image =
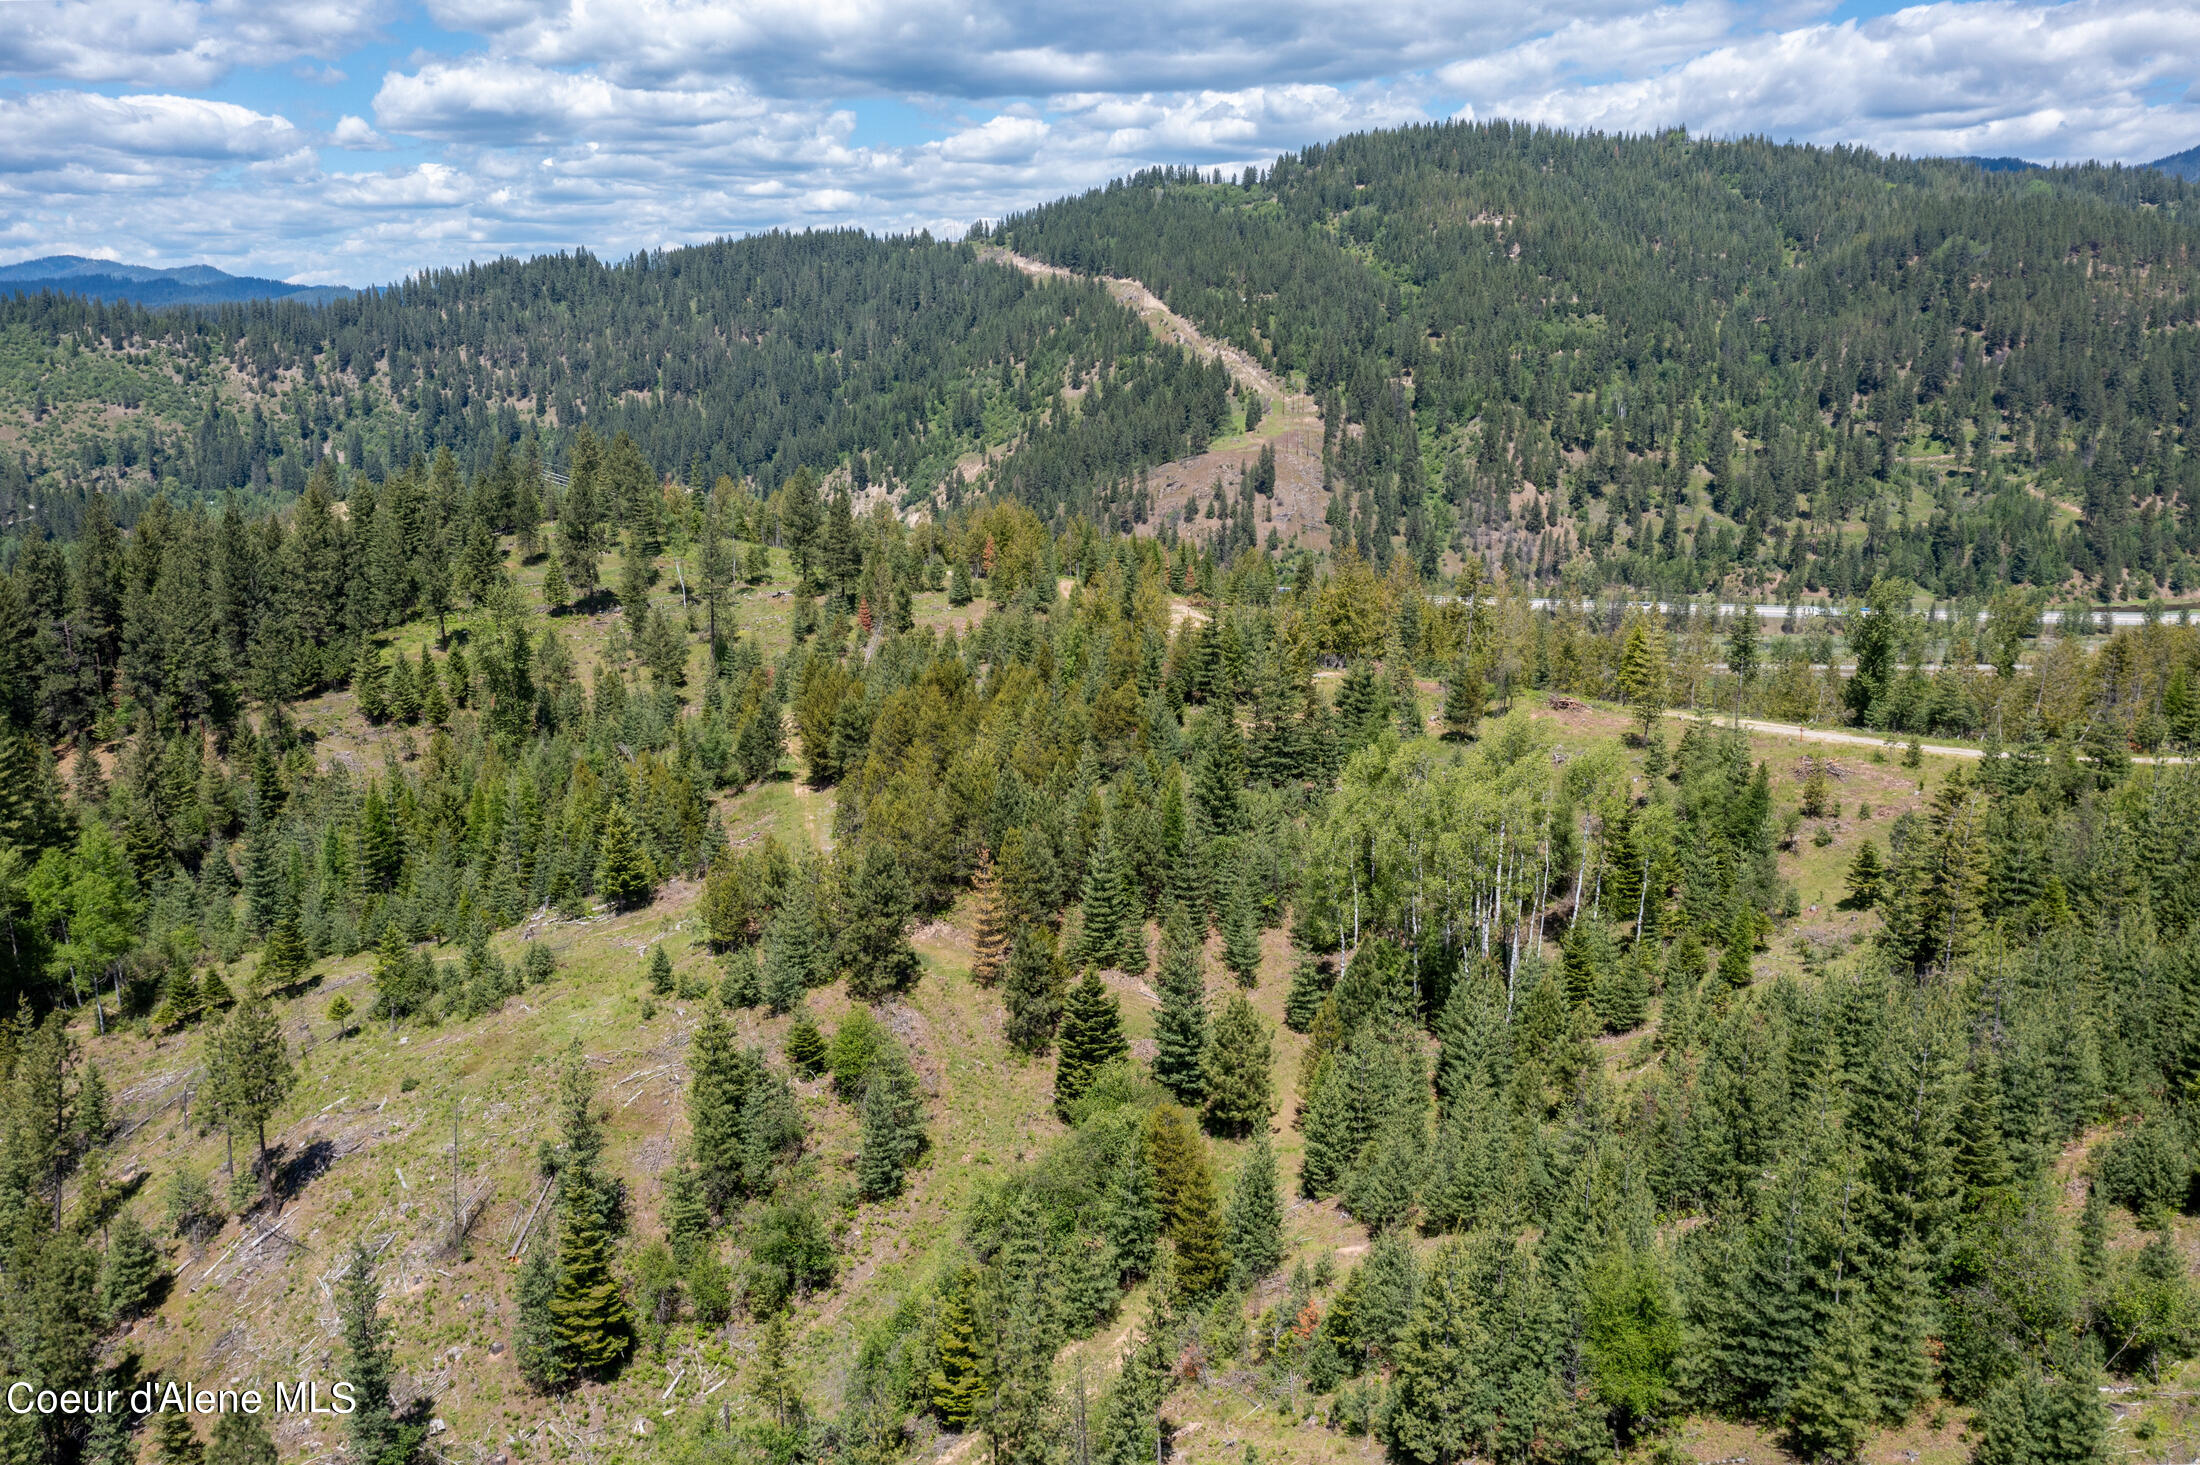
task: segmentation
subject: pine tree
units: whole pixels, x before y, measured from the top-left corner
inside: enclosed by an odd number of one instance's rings
[[[614,801],[607,805],[599,825],[596,889],[615,909],[628,910],[648,903],[654,894],[654,877],[646,854],[641,847],[631,818],[624,806]]]
[[[669,996],[674,992],[675,986],[673,969],[669,954],[663,942],[653,944],[647,967],[647,978],[650,990],[654,995]]]
[[[974,882],[974,916],[972,980],[982,987],[990,987],[1002,980],[1009,957],[1012,939],[1004,898],[989,850],[981,846]]]
[[[1737,911],[1728,931],[1726,944],[1717,967],[1717,978],[1729,989],[1737,990],[1749,986],[1753,979],[1752,956],[1756,929],[1753,915],[1746,908]]]
[[[266,1124],[295,1084],[296,1072],[290,1061],[279,1020],[261,998],[254,994],[233,1009],[213,1035],[205,1090],[218,1121],[227,1129],[248,1128],[257,1138],[256,1170],[271,1195],[273,1179],[267,1160]]]
[[[913,905],[908,882],[893,851],[883,843],[869,843],[857,861],[838,914],[839,930],[835,945],[836,961],[847,980],[850,997],[871,1002],[911,987],[921,975],[921,963],[907,933]]]
[[[1172,899],[1165,902],[1162,926],[1161,957],[1157,981],[1160,1006],[1155,1021],[1156,1054],[1153,1063],[1154,1077],[1183,1104],[1197,1104],[1205,1097],[1207,1033],[1203,942],[1184,906]]]
[[[1018,929],[1010,949],[1002,995],[1005,1015],[1004,1035],[1012,1046],[1025,1053],[1040,1053],[1052,1041],[1062,1020],[1066,979],[1051,935],[1043,926],[1027,925]]]
[[[134,1213],[125,1211],[116,1223],[109,1244],[102,1284],[102,1298],[109,1315],[124,1322],[139,1315],[162,1280],[165,1270],[161,1254]]]
[[[824,1070],[827,1058],[827,1046],[821,1033],[806,1007],[797,1006],[782,1049],[790,1064],[805,1077],[815,1077]]]
[[[257,1416],[238,1410],[221,1413],[215,1423],[210,1447],[205,1456],[205,1465],[278,1465],[279,1455],[274,1442]]]
[[[1249,862],[1241,856],[1236,863],[1225,900],[1222,924],[1225,962],[1242,986],[1249,990],[1258,985],[1261,953],[1258,908]]]
[[[1274,1108],[1271,1033],[1244,994],[1233,994],[1218,1018],[1206,1056],[1205,1110],[1208,1123],[1218,1132],[1239,1137],[1265,1126]]]
[[[1227,1210],[1227,1244],[1232,1260],[1232,1283],[1241,1287],[1257,1281],[1276,1270],[1282,1262],[1282,1210],[1278,1192],[1277,1166],[1265,1132],[1257,1136],[1234,1179]]]
[[[1072,1104],[1081,1098],[1100,1070],[1127,1057],[1130,1048],[1123,1033],[1119,1005],[1094,971],[1087,970],[1081,982],[1070,990],[1059,1031],[1054,1097],[1055,1112],[1066,1120]]]
[[[617,1366],[632,1343],[632,1321],[610,1261],[610,1240],[602,1207],[593,1195],[576,1195],[565,1208],[560,1232],[557,1287],[549,1308],[559,1355],[577,1373],[601,1376]]]

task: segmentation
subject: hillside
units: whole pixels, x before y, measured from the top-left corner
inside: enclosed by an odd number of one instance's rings
[[[765,1375],[766,1319],[743,1311],[722,1325],[678,1319],[607,1380],[541,1398],[523,1384],[515,1357],[519,1239],[546,1193],[536,1151],[557,1139],[557,1072],[569,1049],[584,1052],[607,1126],[602,1168],[623,1187],[627,1274],[645,1274],[644,1243],[668,1229],[668,1180],[694,1141],[691,1042],[739,961],[714,957],[702,887],[676,879],[633,910],[543,907],[485,946],[514,970],[532,948],[553,953],[556,971],[472,1017],[455,1004],[444,1016],[375,1017],[390,981],[373,951],[322,960],[275,988],[273,1004],[299,1075],[268,1127],[279,1203],[258,1205],[195,1240],[166,1242],[174,1274],[164,1299],[108,1346],[147,1374],[249,1385],[343,1373],[336,1291],[354,1242],[369,1245],[394,1338],[398,1401],[415,1400],[440,1458],[657,1459],[680,1449],[725,1449],[786,1390],[820,1420],[851,1417],[865,1386],[858,1358],[907,1327],[911,1304],[968,1267],[969,1228],[1001,1184],[1055,1164],[1073,1138],[1049,1108],[1053,1062],[1020,1054],[1003,1033],[1016,999],[970,979],[982,909],[965,897],[914,932],[922,975],[874,1010],[915,1067],[929,1143],[903,1194],[883,1204],[860,1199],[861,1123],[828,1074],[794,1084],[807,1139],[781,1186],[820,1203],[832,1240],[831,1277],[789,1312],[786,1373]],[[1334,1310],[1340,1282],[1368,1255],[1371,1231],[1333,1200],[1299,1201],[1283,1217],[1283,1267],[1241,1303],[1197,1326],[1162,1408],[1182,1459],[1334,1460],[1353,1441],[1354,1395],[1326,1403],[1246,1327],[1277,1306]],[[127,1023],[81,1011],[69,1027],[115,1097],[107,1180],[154,1217],[173,1174],[222,1175],[225,1139],[197,1116],[218,1014],[180,1025],[162,1007]],[[1840,800],[1821,840],[1787,840],[1769,874],[1805,901],[1756,965],[1761,988],[1784,1003],[1877,922],[1835,904],[1846,866],[1879,829],[1926,814],[1953,761],[1896,767],[1892,747],[1836,769]],[[299,701],[287,714],[314,767],[430,779],[441,754],[399,723],[370,724],[348,691]],[[775,838],[799,858],[832,845],[830,797],[805,785],[800,751],[753,787],[711,801],[734,855]],[[1640,776],[1623,717],[1561,698],[1531,707],[1519,732],[1575,766]],[[1594,1047],[1601,1083],[1653,1096],[1675,1059],[1670,987],[1633,1028]],[[1287,1025],[1293,943],[1277,929],[1262,935],[1253,1006],[1273,1032],[1275,1092],[1304,1094],[1306,1039]],[[1150,1302],[1134,1285],[1056,1368],[1098,1398],[1140,1335]],[[768,663],[789,646],[791,577],[764,572],[727,610]],[[1871,1437],[1865,1458],[1963,1459],[1959,1415]],[[1694,1457],[1780,1451],[1770,1438],[1707,1416],[1675,1420],[1675,1444]],[[1135,1056],[1156,1061],[1156,978],[1107,970]],[[615,611],[557,625],[577,662],[617,666],[625,618]],[[272,1433],[285,1458],[323,1458],[345,1441],[341,1420],[279,1417]],[[2175,1390],[2124,1411],[2160,1442],[2145,1458],[2172,1458],[2191,1425]],[[1747,754],[1779,769],[1783,790],[1806,782],[1809,745],[1753,736]],[[888,1458],[968,1455],[938,1419],[921,1415]],[[751,1006],[731,1013],[739,1039],[779,1055],[793,1019]],[[973,612],[926,591],[912,605],[914,631],[971,630]],[[1271,1133],[1286,1182],[1305,1168],[1307,1137],[1285,1106]],[[1207,941],[1205,998],[1217,1009],[1235,991],[1223,932]],[[829,986],[803,1004],[829,1035],[863,1008]],[[1210,1140],[1216,1187],[1226,1195],[1247,1145]],[[418,657],[435,644],[434,625],[394,626],[388,649]],[[446,626],[456,645],[494,643],[490,620],[475,611]],[[481,960],[480,946],[428,944],[420,954],[455,971]],[[309,764],[294,754],[277,773],[296,802],[308,798]],[[737,1276],[758,1233],[754,1214],[730,1235]],[[255,987],[250,955],[218,969],[232,992]],[[520,592],[538,594],[543,567],[506,559]],[[671,957],[668,992],[653,995],[647,962],[658,949]],[[2119,1222],[2110,1249],[2133,1256],[2145,1235]],[[654,597],[658,613],[680,614],[669,584]],[[1427,1266],[1435,1238],[1413,1244]]]
[[[353,1413],[0,1413],[0,1456],[48,1465],[655,1461],[686,1465],[1210,1465],[1383,1459],[1416,1465],[2099,1465],[2190,1461],[2200,1332],[2200,627],[2163,598],[2095,616],[2143,567],[2027,583],[2034,557],[2153,545],[2172,589],[2189,524],[2183,197],[2121,171],[2010,175],[1793,150],[1445,128],[1342,142],[1248,179],[1160,177],[1060,205],[965,243],[785,235],[633,259],[505,262],[346,302],[168,314],[48,299],[0,319],[0,398],[41,476],[13,483],[0,594],[0,1374],[58,1389],[353,1387]],[[1789,398],[1813,374],[1898,348],[1829,399]],[[2092,405],[2068,413],[2025,395],[2050,377]]]

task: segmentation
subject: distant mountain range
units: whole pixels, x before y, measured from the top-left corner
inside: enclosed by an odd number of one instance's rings
[[[281,299],[317,303],[355,293],[352,287],[301,285],[274,279],[235,276],[205,264],[163,269],[71,255],[56,255],[0,266],[0,294],[36,294],[45,290],[91,297],[107,302],[130,301],[149,306],[207,305],[266,299]]]
[[[2156,169],[2188,182],[2200,183],[2200,145],[2181,152],[2154,160],[2144,166]],[[2046,166],[2022,158],[2008,157],[1957,156],[1948,160],[1969,163],[1989,172],[2018,172]]]
[[[2189,182],[2200,183],[2200,145],[2153,161],[2150,166]]]

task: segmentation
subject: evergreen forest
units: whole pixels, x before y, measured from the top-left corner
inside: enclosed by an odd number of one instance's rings
[[[976,228],[967,240],[778,234],[604,263],[581,254],[431,273],[358,299],[156,311],[50,295],[0,300],[0,1371],[124,1405],[0,1415],[0,1451],[22,1462],[251,1461],[1099,1462],[1893,1460],[2060,1465],[2192,1458],[2200,1205],[2200,474],[2190,450],[2200,399],[2189,189],[2159,174],[2091,168],[2007,174],[1851,152],[1475,124],[1350,137],[1233,177],[1168,170]],[[1311,403],[1320,516],[1280,533],[1276,421]],[[1234,452],[1205,516],[1159,486]],[[292,1390],[342,1379],[350,1413],[290,1408]],[[126,1402],[173,1385],[219,1398],[191,1412]],[[1184,330],[1124,303],[1135,279]]]

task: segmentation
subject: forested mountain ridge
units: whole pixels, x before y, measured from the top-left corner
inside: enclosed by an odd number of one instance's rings
[[[1024,452],[1054,478],[1116,473],[1200,450],[1230,414],[1226,376],[1152,340],[1133,317],[1091,284],[1033,278],[977,259],[969,248],[846,233],[763,236],[604,264],[584,254],[430,272],[388,290],[313,307],[271,301],[179,313],[51,295],[0,300],[0,407],[32,453],[0,450],[0,513],[9,525],[73,533],[89,488],[105,486],[125,525],[155,482],[208,496],[236,490],[248,504],[296,496],[324,457],[374,481],[444,447],[474,473],[529,435],[552,468],[566,468],[573,432],[585,420],[603,440],[629,433],[660,472],[705,486],[724,473],[771,491],[800,464],[927,495],[947,483],[962,456],[1028,437]]]
[[[1836,601],[1896,574],[1943,598],[1985,597],[2002,584],[2139,601],[2200,587],[2191,428],[2196,379],[2190,186],[2151,169],[1980,170],[1967,162],[1689,138],[1576,136],[1501,124],[1451,124],[1340,139],[1229,180],[1163,171],[1002,220],[986,236],[1070,271],[1138,280],[1199,329],[1314,393],[1324,424],[1325,534],[1381,566],[1402,548],[1424,573],[1451,572],[1467,553],[1552,582],[1564,571],[1645,591]],[[1261,416],[1075,281],[1017,279],[954,245],[842,235],[766,236],[604,264],[585,255],[446,270],[323,309],[276,304],[177,314],[50,299],[0,303],[0,435],[0,518],[68,529],[94,481],[106,485],[124,523],[151,481],[293,498],[323,453],[375,479],[444,445],[472,472],[527,435],[556,470],[584,416],[603,439],[627,430],[663,474],[706,485],[723,472],[768,493],[798,463],[890,487],[905,505],[936,498],[961,465],[1038,509],[1149,527],[1160,507],[1143,474]],[[1204,511],[1229,548],[1302,528],[1272,520],[1268,467],[1252,464],[1169,514]]]
[[[1329,419],[1333,527],[1378,560],[1396,536],[1426,572],[1462,543],[1545,573],[1586,550],[1602,580],[1690,592],[1735,576],[1767,597],[1852,592],[1887,571],[1956,597],[2012,580],[2052,588],[2073,577],[2112,591],[2195,583],[2200,465],[2181,445],[2192,426],[2200,359],[2191,188],[2152,170],[2060,169],[2014,175],[1839,149],[1565,134],[1495,122],[1348,136],[1230,181],[1164,170],[1002,220],[995,240],[1073,270],[1135,277],[1205,330],[1310,383]]]

